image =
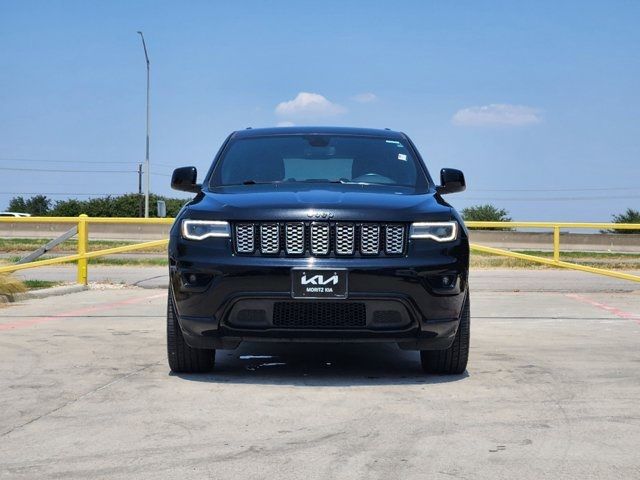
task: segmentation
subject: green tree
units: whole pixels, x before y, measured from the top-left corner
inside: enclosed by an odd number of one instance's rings
[[[632,223],[636,224],[640,223],[640,211],[629,208],[622,214],[616,214],[612,215],[612,223]],[[640,233],[640,230],[634,229],[613,229],[603,231],[603,233],[618,233],[625,234]]]
[[[44,195],[36,195],[26,200],[20,196],[11,199],[9,205],[9,211],[24,213],[28,213],[34,216],[44,216],[48,214],[51,204],[51,200]]]
[[[12,198],[9,203],[8,210],[12,212],[27,213],[26,210],[26,204],[25,200],[22,196],[18,196]]]
[[[136,217],[143,216],[144,212],[144,198],[137,194],[128,194],[122,195],[113,198],[113,207],[114,211],[119,212],[116,216]],[[150,197],[150,204],[153,197],[152,194]]]
[[[188,202],[184,199],[170,198],[165,198],[167,213],[167,217],[175,217],[183,206]]]
[[[462,209],[461,214],[465,221],[511,221],[511,219],[508,215],[508,211],[504,209],[498,208],[490,204],[484,204],[469,207]]]
[[[49,211],[51,216],[78,216],[83,213],[85,213],[86,208],[85,206],[85,202],[80,200],[74,199],[67,199],[69,200],[58,201],[54,204],[53,208]]]
[[[141,210],[141,202],[143,199],[140,195],[131,193],[117,196],[98,197],[87,200],[82,200],[72,199],[57,201],[54,206],[50,211],[50,215],[55,216],[77,216],[81,214],[86,214],[93,217],[139,217]],[[187,200],[183,199],[169,198],[152,194],[150,196],[150,216],[154,218],[157,214],[157,200],[165,200],[168,217],[175,217]]]

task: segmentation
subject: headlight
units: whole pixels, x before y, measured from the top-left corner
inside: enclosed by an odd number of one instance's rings
[[[190,220],[183,220],[181,225],[182,237],[193,240],[201,240],[210,237],[230,237],[230,227],[228,222],[224,221],[191,220]]]
[[[458,223],[453,221],[454,222],[421,222],[413,223],[410,230],[410,238],[421,239],[432,239],[439,242],[446,242],[454,240],[457,236]]]

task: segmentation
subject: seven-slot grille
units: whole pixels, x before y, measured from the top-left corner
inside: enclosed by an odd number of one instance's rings
[[[337,256],[351,256],[359,254],[368,256],[383,255],[401,255],[405,253],[406,239],[406,226],[402,224],[391,224],[336,222],[264,222],[260,223],[238,223],[234,225],[234,238],[235,250],[237,254],[290,255],[303,255],[307,253],[314,256],[325,256],[333,254]]]

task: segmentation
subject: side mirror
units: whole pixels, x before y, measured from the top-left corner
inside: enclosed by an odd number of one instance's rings
[[[437,186],[436,189],[437,193],[442,194],[446,194],[460,192],[464,191],[466,188],[466,184],[463,172],[457,169],[443,168],[440,172],[441,185]]]
[[[197,171],[196,167],[190,166],[188,167],[183,167],[175,169],[172,175],[171,182],[171,188],[176,190],[194,193],[199,193],[201,190],[201,185],[196,183],[197,177]]]

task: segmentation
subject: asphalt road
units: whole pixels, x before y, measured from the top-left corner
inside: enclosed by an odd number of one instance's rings
[[[244,345],[235,351],[218,351],[216,372],[208,375],[170,375],[165,360],[164,333],[165,290],[132,288],[93,290],[0,308],[0,478],[92,478],[329,479],[333,478],[392,479],[586,479],[640,479],[640,293],[575,287],[572,293],[557,291],[490,291],[486,282],[499,282],[495,275],[475,275],[472,299],[472,349],[468,372],[461,376],[427,376],[420,372],[417,353],[401,351],[392,345]],[[526,280],[544,290],[552,276],[534,277]]]

